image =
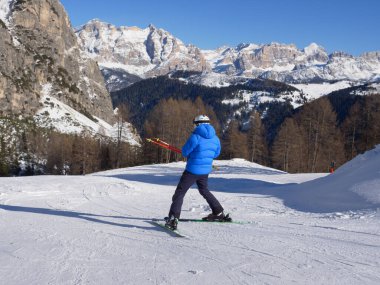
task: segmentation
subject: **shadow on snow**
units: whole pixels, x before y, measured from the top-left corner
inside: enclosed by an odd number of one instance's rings
[[[57,216],[65,217],[76,218],[107,225],[116,226],[127,228],[136,228],[144,230],[153,230],[161,232],[163,230],[156,227],[147,227],[114,222],[104,220],[101,218],[108,218],[128,220],[138,220],[146,222],[153,225],[153,224],[149,218],[145,218],[125,216],[112,216],[100,215],[70,211],[42,208],[28,207],[8,205],[0,205],[0,209],[8,211],[20,212],[38,214]]]
[[[295,210],[304,212],[321,213],[341,212],[368,209],[376,209],[378,206],[367,201],[356,193],[349,191],[342,193],[336,193],[334,189],[325,189],[322,191],[310,191],[308,182],[300,184],[296,183],[280,184],[253,179],[241,178],[229,178],[209,177],[209,189],[213,192],[233,193],[262,195],[268,198],[273,197],[281,199],[286,206]],[[129,181],[133,181],[147,183],[155,185],[162,185],[171,186],[173,193],[180,178],[180,174],[172,174],[167,173],[163,174],[120,174],[106,177],[112,177]],[[276,172],[267,170],[263,170],[266,174],[270,173],[270,175],[283,174],[283,172]],[[250,169],[240,169],[244,172]],[[325,179],[321,177],[318,181]],[[195,184],[191,187],[196,188]]]

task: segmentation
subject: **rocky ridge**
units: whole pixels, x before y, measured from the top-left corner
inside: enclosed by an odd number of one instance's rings
[[[43,97],[44,89],[49,86],[50,95],[79,112],[96,121],[95,116],[109,123],[113,122],[114,118],[111,100],[108,92],[105,86],[103,77],[96,62],[90,58],[84,53],[72,28],[66,11],[58,0],[40,0],[36,1],[14,0],[0,0],[0,19],[0,74],[0,112],[2,116],[12,115],[33,116],[43,107]]]
[[[210,67],[199,48],[192,45],[186,45],[180,40],[176,38],[168,32],[162,29],[158,29],[152,25],[144,29],[136,27],[117,27],[111,24],[105,23],[98,20],[93,20],[77,29],[76,33],[89,56],[98,61],[101,67],[117,69],[122,69],[131,74],[146,78],[163,75],[176,70],[188,70],[201,71],[210,70]]]
[[[231,81],[231,77],[240,77],[270,79],[292,84],[309,83],[319,83],[345,80],[353,82],[369,82],[378,80],[380,73],[380,52],[369,52],[357,57],[341,52],[327,53],[325,49],[314,42],[302,50],[291,44],[272,43],[263,45],[249,44],[241,44],[236,47],[222,47],[215,50],[201,50],[194,46],[184,44],[168,32],[150,25],[148,28],[142,29],[135,27],[118,27],[97,20],[93,20],[77,29],[77,34],[89,55],[98,61],[100,66],[115,70],[122,71],[145,78],[161,75],[178,70],[202,71],[202,77],[209,77],[212,73],[224,75],[227,81]],[[197,80],[201,82],[206,80]]]

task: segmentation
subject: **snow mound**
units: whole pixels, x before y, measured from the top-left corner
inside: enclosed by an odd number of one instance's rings
[[[289,192],[290,195],[284,195],[283,198],[286,205],[298,210],[314,212],[328,212],[353,211],[363,209],[373,209],[380,208],[380,144],[376,148],[356,157],[339,168],[334,174],[298,185]]]

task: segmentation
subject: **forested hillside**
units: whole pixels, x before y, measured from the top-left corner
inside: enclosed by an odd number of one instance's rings
[[[21,119],[17,117],[0,117],[0,176],[11,176],[49,174],[54,174],[58,175],[63,174],[86,174],[102,170],[135,165],[139,163],[139,149],[120,139],[115,140],[108,137],[94,136],[88,133],[72,134],[66,134],[60,133],[53,129],[42,128],[38,126],[32,118],[28,118]]]
[[[279,93],[294,90],[295,88],[282,83],[270,80],[261,80],[251,79],[245,84],[234,85],[219,88],[215,87],[208,87],[184,82],[177,79],[172,79],[167,76],[162,76],[138,82],[124,89],[111,93],[114,108],[125,103],[131,109],[131,122],[141,131],[144,123],[148,115],[157,104],[162,100],[170,98],[177,100],[189,100],[194,101],[199,96],[205,104],[211,106],[216,114],[220,124],[224,125],[234,116],[236,111],[243,108],[246,104],[242,102],[238,104],[234,105],[223,104],[222,101],[228,99],[233,99],[239,96],[239,91],[243,90],[268,92],[271,96],[276,97]]]
[[[210,116],[222,140],[223,148],[221,158],[226,159],[237,157],[291,172],[327,172],[331,166],[338,167],[348,160],[380,143],[380,110],[380,95],[365,96],[359,95],[365,86],[353,87],[337,91],[295,109],[289,102],[276,101],[259,104],[253,109],[249,109],[244,102],[234,105],[223,104],[222,100],[236,97],[240,89],[270,90],[274,93],[287,87],[281,84],[257,82],[251,84],[218,88],[211,88],[188,84],[165,77],[141,81],[121,91],[112,93],[114,105],[127,105],[131,110],[131,119],[138,127],[143,137],[158,137],[180,147],[192,131],[192,119],[196,114],[205,113]],[[143,152],[144,162],[165,162],[181,159],[178,155],[145,144]]]

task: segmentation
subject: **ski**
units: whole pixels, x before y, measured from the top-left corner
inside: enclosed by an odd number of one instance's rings
[[[211,223],[215,223],[232,224],[247,224],[250,222],[237,221],[231,220],[233,221],[212,221],[200,219],[179,219],[179,222],[196,222]]]
[[[172,236],[177,237],[186,238],[188,237],[182,234],[177,230],[173,230],[169,228],[166,227],[164,222],[163,222],[160,220],[154,220],[156,219],[152,220],[152,222],[153,224],[158,226],[170,233]]]

